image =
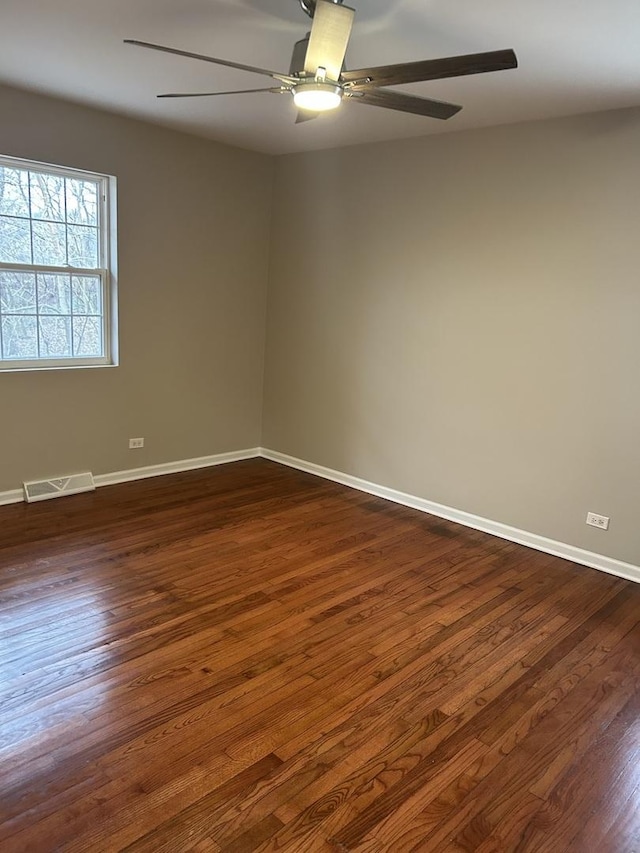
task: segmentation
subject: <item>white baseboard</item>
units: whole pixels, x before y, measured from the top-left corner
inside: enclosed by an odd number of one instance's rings
[[[168,474],[184,472],[254,458],[260,456],[260,448],[252,448],[207,456],[176,461],[104,474],[95,475],[94,479],[96,487],[112,485]],[[24,494],[22,489],[0,492],[0,506],[24,501]]]
[[[423,512],[428,513],[537,550],[632,581],[640,583],[640,567],[554,540],[495,521],[478,516],[383,486],[275,451],[262,448],[260,454],[264,458],[289,466]]]
[[[534,549],[635,582],[640,583],[640,567],[535,534],[383,486],[275,451],[264,448],[253,448],[148,466],[94,476],[96,487],[111,485],[168,474],[204,468],[259,457],[267,459],[344,485],[426,513],[431,514]],[[22,489],[0,492],[0,506],[21,502],[24,498]]]
[[[24,494],[22,489],[0,492],[0,506],[16,503],[24,500]]]
[[[163,475],[183,472],[260,457],[260,447],[242,450],[183,460],[99,475],[94,476],[96,486],[112,485]]]

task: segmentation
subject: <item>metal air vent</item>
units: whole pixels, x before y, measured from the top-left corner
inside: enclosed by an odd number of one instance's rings
[[[55,479],[25,482],[23,485],[26,502],[33,502],[83,492],[96,490],[92,472],[87,472]]]

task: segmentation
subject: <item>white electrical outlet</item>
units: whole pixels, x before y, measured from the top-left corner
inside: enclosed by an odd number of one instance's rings
[[[144,447],[144,438],[129,438],[129,449],[136,449]]]
[[[610,519],[609,517],[604,516],[591,512],[587,512],[586,524],[597,528],[603,530],[608,530]]]

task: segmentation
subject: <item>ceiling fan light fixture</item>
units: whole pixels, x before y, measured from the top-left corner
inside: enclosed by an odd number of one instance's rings
[[[340,86],[321,82],[309,82],[297,84],[293,90],[293,96],[296,107],[305,110],[316,112],[323,112],[335,109],[340,105],[342,98],[342,90]]]

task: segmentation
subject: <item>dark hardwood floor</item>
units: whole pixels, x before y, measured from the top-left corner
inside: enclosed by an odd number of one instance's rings
[[[427,516],[266,461],[256,460],[137,482],[49,502],[0,508],[0,615],[2,622],[0,752],[0,848],[3,853],[53,851],[199,851],[335,851],[433,851],[629,853],[640,848],[640,586]]]

